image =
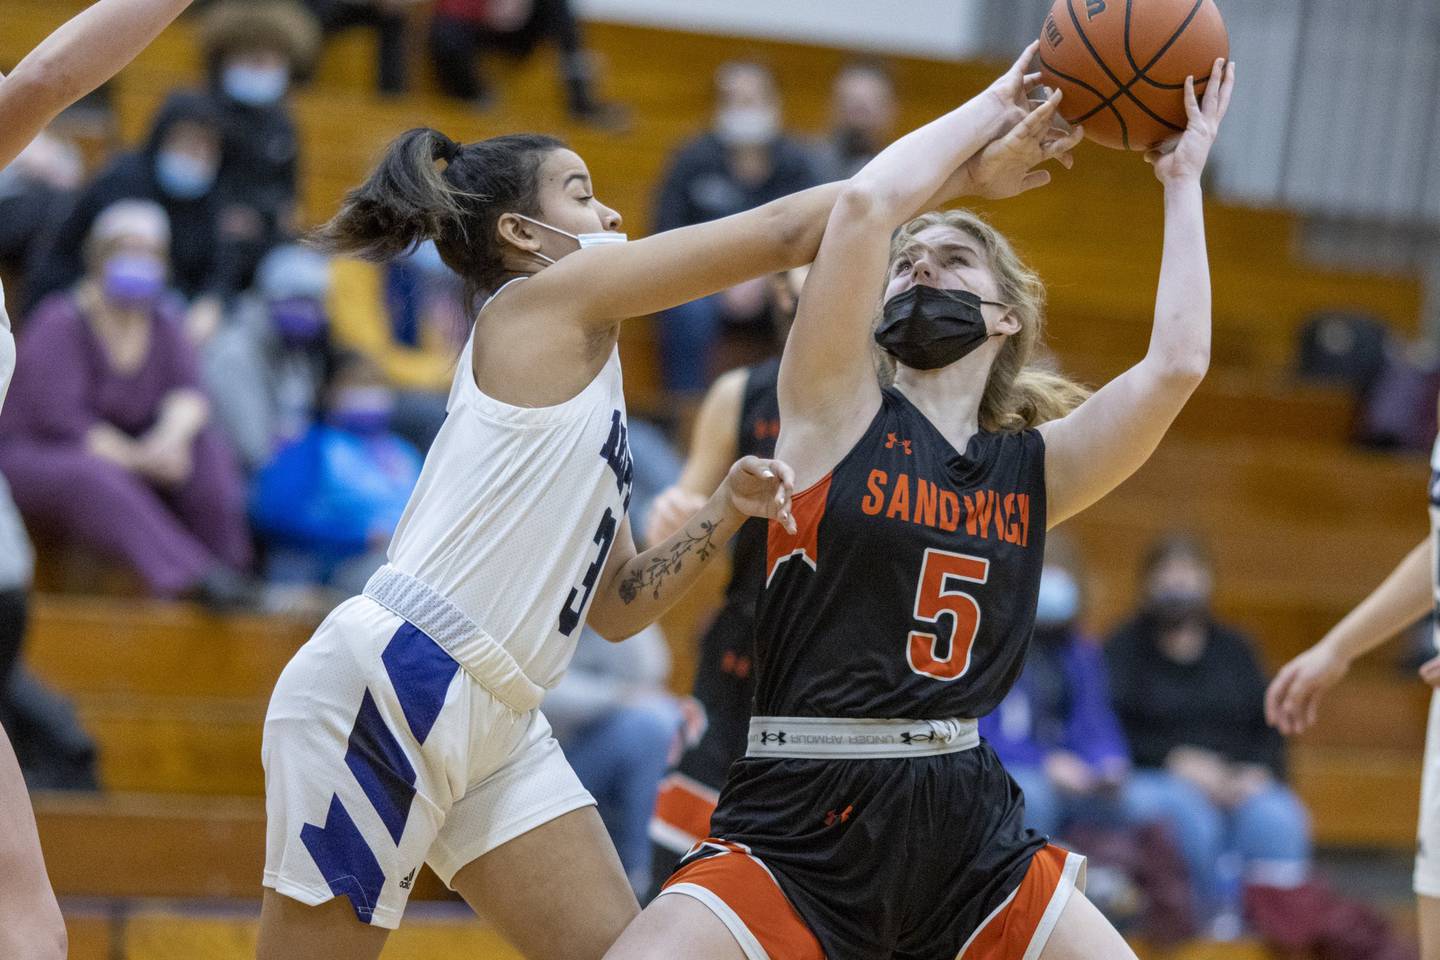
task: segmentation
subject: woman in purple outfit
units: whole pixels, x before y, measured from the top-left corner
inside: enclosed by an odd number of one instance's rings
[[[120,201],[99,216],[86,242],[87,275],[73,290],[44,300],[30,317],[18,348],[18,369],[0,425],[0,469],[10,481],[17,504],[30,526],[123,562],[135,570],[154,596],[190,596],[224,605],[244,593],[235,571],[248,565],[252,554],[245,522],[243,485],[232,453],[209,422],[209,407],[198,381],[196,356],[181,330],[178,306],[166,298],[168,223],[162,209],[149,201]]]

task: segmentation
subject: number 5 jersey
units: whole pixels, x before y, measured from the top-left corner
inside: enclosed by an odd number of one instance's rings
[[[758,684],[754,714],[764,716],[931,719],[983,717],[997,706],[1021,672],[1033,626],[1046,531],[1044,443],[1038,432],[977,432],[960,453],[897,388],[885,388],[880,409],[865,434],[825,478],[796,496],[793,508],[798,530],[793,536],[776,523],[769,524],[766,586],[759,605],[756,638]]]

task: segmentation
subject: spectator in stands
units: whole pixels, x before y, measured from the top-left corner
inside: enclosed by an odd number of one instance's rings
[[[1062,540],[1051,536],[1039,589],[1035,630],[1023,674],[995,712],[980,720],[981,731],[1025,795],[1026,824],[1041,834],[1056,836],[1074,822],[1118,824],[1125,820],[1118,796],[1130,770],[1129,751],[1110,700],[1102,651],[1097,643],[1080,632],[1081,590],[1077,575],[1078,568]]]
[[[377,88],[383,95],[396,96],[405,93],[408,87],[408,71],[410,52],[409,10],[416,6],[418,0],[306,0],[306,5],[316,19],[325,39],[335,33],[358,26],[371,27],[375,30],[377,49]]]
[[[243,265],[242,238],[223,226],[216,184],[221,158],[221,116],[209,96],[184,92],[171,95],[160,108],[144,146],[139,150],[117,156],[84,190],[44,245],[37,268],[28,279],[29,302],[36,303],[50,293],[67,289],[86,273],[85,240],[100,213],[119,200],[134,199],[158,202],[167,215],[171,244],[168,254],[171,284],[188,299],[219,297],[238,289]]]
[[[425,452],[445,419],[447,399],[457,359],[467,337],[473,312],[467,309],[462,280],[442,263],[432,241],[426,241],[408,256],[383,265],[350,259],[336,260],[333,269],[334,284],[330,304],[335,345],[365,352],[381,366],[390,382],[397,388],[395,430]]]
[[[559,684],[549,691],[542,706],[567,757],[582,783],[596,798],[598,808],[637,895],[650,885],[650,849],[648,829],[659,785],[687,724],[696,732],[701,721],[694,704],[684,704],[668,692],[665,685],[671,664],[665,637],[654,624],[622,643],[610,643],[587,626],[583,629],[570,668]]]
[[[246,256],[240,285],[248,285],[250,274],[266,250],[295,231],[300,150],[298,133],[288,98],[292,77],[304,70],[313,58],[320,37],[319,26],[309,12],[295,0],[224,0],[207,10],[201,31],[204,57],[211,91],[221,115],[223,139],[217,187],[225,229],[243,242]]]
[[[53,223],[67,211],[83,181],[84,167],[80,153],[73,143],[47,129],[24,149],[9,166],[0,171],[0,265],[12,276],[21,277],[38,254],[41,241]]]
[[[714,75],[715,107],[712,129],[682,146],[671,160],[658,197],[655,228],[660,231],[712,220],[745,210],[820,182],[802,145],[782,131],[779,95],[773,74],[758,62],[734,61],[722,65]],[[749,320],[766,313],[766,283],[763,278],[666,312],[661,317],[662,370],[666,388],[695,395],[709,384],[711,350],[727,320]]]
[[[1309,874],[1311,847],[1308,813],[1286,782],[1283,740],[1264,720],[1265,678],[1249,639],[1211,616],[1212,566],[1202,545],[1189,537],[1169,535],[1149,550],[1142,568],[1143,609],[1115,632],[1105,648],[1113,699],[1132,750],[1135,769],[1124,791],[1128,815],[1137,820],[1161,819],[1168,823],[1191,872],[1202,916],[1214,917],[1218,934],[1238,931],[1241,884],[1296,888]]]
[[[583,47],[581,31],[569,0],[437,0],[431,24],[429,44],[438,82],[445,93],[485,110],[493,99],[477,68],[477,53],[491,49],[518,58],[528,57],[540,43],[548,41],[557,47],[569,114],[576,120],[608,128],[623,126],[627,116],[623,109],[596,99],[593,60]]]
[[[48,688],[23,664],[22,651],[29,619],[29,598],[34,570],[34,551],[7,484],[0,476],[0,721],[9,734],[29,789],[73,789],[92,790],[97,788],[95,741],[83,729],[70,702]]]
[[[423,460],[418,450],[389,430],[395,397],[378,366],[360,352],[338,352],[325,388],[324,415],[297,440],[281,449],[256,478],[251,499],[251,514],[257,533],[267,545],[267,576],[274,581],[320,583],[344,595],[359,594],[369,576],[385,561],[385,550],[418,479]]]
[[[270,250],[257,269],[255,288],[236,300],[220,330],[203,349],[203,379],[214,404],[216,421],[224,428],[248,473],[269,462],[279,447],[300,437],[318,415],[330,344],[327,308],[331,285],[331,260],[324,255],[301,245],[285,244]]]
[[[833,81],[831,105],[831,128],[827,136],[811,145],[811,158],[820,181],[827,182],[849,178],[893,140],[898,108],[893,77],[884,64],[877,60],[855,60],[843,66]]]
[[[137,572],[151,593],[160,597],[191,596],[225,606],[247,600],[244,580],[237,574],[251,561],[241,479],[232,454],[219,432],[208,424],[210,409],[199,384],[196,356],[181,329],[179,312],[164,288],[171,237],[163,208],[150,201],[121,201],[97,216],[85,246],[87,275],[74,290],[43,300],[29,319],[20,343],[16,375],[0,424],[0,468],[11,483],[17,503],[32,528],[44,528],[66,542],[123,561]]]

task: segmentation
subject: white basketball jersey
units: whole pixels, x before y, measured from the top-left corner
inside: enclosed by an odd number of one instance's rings
[[[425,461],[422,473],[388,549],[389,565],[438,591],[506,650],[533,682],[547,688],[557,682],[570,660],[596,586],[629,504],[633,475],[618,349],[614,350],[602,370],[579,394],[560,404],[541,408],[514,407],[483,394],[475,382],[472,364],[473,332],[458,361],[448,404],[449,413]]]
[[[1439,435],[1432,450],[1431,471],[1428,493],[1432,549],[1432,586],[1435,614],[1433,632],[1433,638],[1437,650],[1440,650],[1440,436]]]

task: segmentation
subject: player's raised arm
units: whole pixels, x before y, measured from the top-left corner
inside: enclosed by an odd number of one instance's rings
[[[779,387],[781,417],[793,448],[798,441],[816,465],[796,463],[803,486],[818,478],[826,466],[852,445],[879,401],[879,389],[872,375],[869,333],[883,285],[875,282],[885,272],[892,230],[918,213],[968,192],[996,196],[1014,194],[1048,182],[1048,173],[1030,169],[1049,157],[1066,157],[1080,134],[1052,135],[1052,122],[1060,99],[1057,93],[1035,108],[1026,96],[1036,78],[1024,72],[1035,50],[1034,44],[990,88],[958,108],[895,141],[848,181],[830,216],[820,249],[807,280],[781,367]],[[967,165],[991,144],[995,146],[984,167]]]
[[[1287,736],[1303,732],[1316,722],[1321,696],[1343,678],[1354,660],[1375,648],[1424,615],[1433,605],[1432,571],[1434,560],[1432,539],[1428,537],[1407,555],[1380,585],[1312,647],[1286,664],[1271,682],[1267,692],[1265,706],[1267,721]],[[1436,663],[1433,659],[1422,668],[1422,676],[1434,687]]]
[[[1046,463],[1049,526],[1054,526],[1093,503],[1124,481],[1147,460],[1208,369],[1211,334],[1211,295],[1200,178],[1233,89],[1236,68],[1217,59],[1212,77],[1224,77],[1206,88],[1203,105],[1196,102],[1192,77],[1186,80],[1187,128],[1169,151],[1146,154],[1164,188],[1165,223],[1164,246],[1151,341],[1146,357],[1094,394],[1066,417],[1040,426],[1047,444]]]
[[[7,165],[59,112],[115,75],[188,6],[191,0],[99,0],[46,38],[14,68],[10,75],[0,80],[0,167]]]

